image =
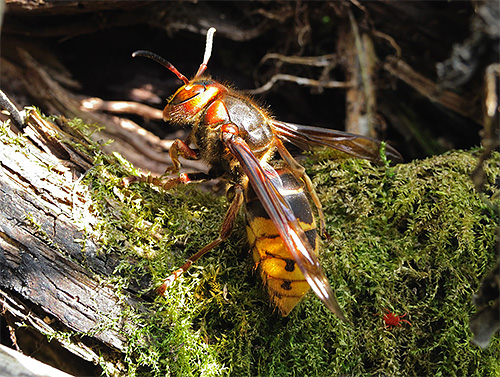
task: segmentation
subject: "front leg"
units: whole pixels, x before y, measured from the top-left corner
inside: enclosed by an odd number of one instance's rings
[[[186,138],[186,142],[179,139],[176,139],[173,143],[169,151],[173,166],[169,167],[165,172],[176,174],[179,172],[181,164],[180,165],[179,156],[189,160],[199,160],[200,158],[198,149],[193,149],[189,147],[190,139],[191,134]]]
[[[162,188],[166,190],[170,189],[180,184],[195,183],[199,183],[219,177],[214,177],[213,174],[200,173],[180,174],[177,178],[165,179],[163,177],[171,173],[178,174],[181,166],[179,159],[179,156],[189,160],[200,160],[199,150],[190,148],[189,146],[191,138],[191,134],[189,134],[185,141],[178,139],[174,141],[169,151],[169,152],[173,165],[166,169],[164,175],[159,177],[148,175],[133,176],[124,178],[123,183],[126,187],[130,184],[136,182],[145,182]]]
[[[145,182],[158,187],[162,188],[164,190],[168,190],[174,188],[180,184],[201,183],[211,180],[216,179],[221,177],[210,170],[208,173],[201,172],[187,173],[182,173],[176,178],[165,179],[162,177],[157,177],[149,175],[132,176],[123,178],[122,180],[125,187],[127,187],[132,183],[141,182]]]

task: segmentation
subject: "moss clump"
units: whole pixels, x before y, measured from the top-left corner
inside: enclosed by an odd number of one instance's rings
[[[500,343],[498,337],[488,351],[482,351],[470,344],[471,334],[468,328],[468,320],[475,310],[470,300],[481,279],[495,261],[495,231],[499,224],[498,212],[485,203],[474,189],[469,175],[477,164],[479,152],[454,152],[382,170],[362,161],[350,160],[322,161],[310,167],[320,187],[320,193],[328,215],[329,231],[333,241],[328,244],[325,259],[332,262],[327,268],[331,273],[332,284],[337,286],[340,299],[357,332],[351,351],[361,362],[348,374],[425,375],[497,375],[500,371],[498,355]],[[407,312],[412,326],[405,325],[390,332],[380,330],[382,320],[378,317],[370,318],[370,313],[382,313],[385,308],[401,315]],[[486,166],[485,197],[490,198],[499,188],[500,156],[496,153]]]
[[[477,162],[476,152],[453,152],[445,155],[388,168],[376,167],[365,161],[350,159],[329,160],[329,153],[317,153],[308,164],[308,171],[315,182],[324,206],[330,240],[323,242],[322,262],[349,323],[342,323],[311,293],[286,318],[282,318],[269,304],[248,252],[243,221],[240,217],[229,240],[206,256],[168,290],[166,298],[154,297],[144,303],[147,312],[132,307],[126,315],[135,329],[131,336],[127,358],[131,375],[333,376],[346,375],[404,375],[491,376],[500,374],[500,340],[496,337],[488,350],[481,350],[470,344],[469,317],[475,312],[470,299],[481,278],[491,267],[495,258],[495,230],[499,222],[498,216],[474,190],[469,175]],[[120,251],[122,260],[113,281],[122,288],[145,283],[151,289],[187,258],[216,237],[226,208],[225,199],[190,187],[183,187],[164,193],[141,183],[124,189],[120,178],[137,173],[117,156],[103,156],[86,178],[94,189],[94,197],[103,220],[101,228],[103,250],[110,252]],[[490,197],[498,188],[495,183],[500,172],[500,156],[496,153],[486,165],[485,197]],[[406,318],[412,323],[386,331],[381,314],[387,309]]]

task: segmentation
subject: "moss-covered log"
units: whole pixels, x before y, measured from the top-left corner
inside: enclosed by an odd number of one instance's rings
[[[84,359],[99,364],[102,350],[94,344],[104,345],[109,349],[124,351],[127,338],[123,315],[123,301],[136,306],[139,302],[135,296],[117,293],[112,286],[108,285],[103,279],[112,275],[117,260],[111,255],[99,254],[99,247],[88,233],[92,233],[92,225],[98,221],[91,212],[92,200],[88,191],[79,181],[83,173],[92,167],[92,156],[89,149],[77,149],[75,145],[82,146],[85,140],[82,134],[66,125],[60,120],[61,127],[40,117],[36,110],[28,110],[24,135],[15,135],[5,123],[2,127],[0,198],[1,205],[0,218],[0,260],[2,274],[0,275],[1,299],[4,310],[16,320],[49,337],[56,337],[68,348]],[[67,338],[57,333],[70,329]],[[84,335],[91,335],[92,339],[89,343],[83,339]]]
[[[63,118],[47,120],[31,109],[24,136],[11,133],[7,124],[2,124],[0,179],[2,199],[0,253],[0,286],[4,310],[17,321],[61,342],[74,353],[99,363],[108,374],[125,373],[132,375],[335,375],[494,375],[500,373],[500,338],[494,338],[489,348],[483,351],[470,343],[469,319],[476,311],[470,300],[481,279],[494,266],[496,255],[495,236],[499,221],[498,200],[500,157],[496,152],[485,164],[484,192],[478,195],[469,176],[478,162],[479,151],[458,151],[393,167],[376,167],[369,163],[325,152],[312,155],[306,163],[325,207],[329,239],[324,241],[321,259],[349,322],[341,324],[312,293],[286,318],[282,318],[269,304],[248,253],[241,216],[230,239],[203,259],[175,283],[165,298],[152,295],[152,289],[188,256],[215,238],[226,207],[225,198],[187,186],[166,193],[142,184],[123,187],[121,178],[139,173],[117,154],[105,155],[89,140],[86,126]],[[387,310],[403,316],[411,323],[385,330],[382,314]]]
[[[103,1],[79,2],[0,0],[1,27],[0,87],[19,108],[34,104],[48,113],[84,119],[46,118],[30,108],[25,125],[20,114],[0,127],[0,263],[1,341],[72,373],[120,375],[208,375],[320,375],[500,375],[499,336],[491,337],[500,324],[498,314],[500,278],[498,274],[500,157],[498,150],[499,9],[494,2],[361,2],[199,2]],[[394,141],[409,163],[384,168],[326,151],[313,154],[305,163],[324,204],[329,238],[323,241],[321,260],[349,322],[341,324],[312,293],[285,319],[273,310],[248,254],[243,219],[240,215],[231,238],[196,264],[161,298],[153,294],[154,288],[189,256],[215,238],[227,206],[224,196],[186,186],[167,192],[141,184],[123,187],[122,178],[139,173],[134,167],[161,175],[167,165],[170,141],[186,131],[161,122],[161,108],[180,83],[169,71],[151,62],[131,58],[131,51],[146,48],[166,56],[187,76],[196,71],[202,56],[205,31],[211,26],[218,28],[209,73],[264,97],[279,120],[348,130]],[[387,310],[408,320],[390,330],[383,327]],[[471,344],[470,318],[476,341],[484,350]],[[53,343],[57,342],[77,356],[71,358]],[[183,161],[183,168],[201,169],[189,161]],[[76,360],[87,360],[99,366],[79,364]]]

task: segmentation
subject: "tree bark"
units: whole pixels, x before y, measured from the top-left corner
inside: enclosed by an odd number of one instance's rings
[[[78,179],[90,166],[89,157],[66,144],[76,135],[68,135],[54,123],[42,119],[34,109],[27,113],[27,122],[24,132],[29,135],[27,140],[5,128],[7,138],[3,138],[0,150],[0,270],[0,298],[3,308],[22,323],[33,326],[43,334],[53,336],[60,328],[68,328],[80,334],[93,334],[90,344],[83,339],[67,341],[64,345],[84,359],[97,363],[103,348],[93,349],[92,344],[101,343],[109,350],[124,350],[127,335],[123,327],[125,319],[120,315],[124,301],[129,305],[138,306],[139,300],[133,295],[124,292],[119,296],[111,287],[100,281],[113,272],[116,262],[112,256],[99,254],[99,249],[95,242],[85,234],[95,219],[89,218],[89,208],[92,204],[85,187],[80,184]],[[55,135],[66,135],[66,141],[57,140]],[[78,141],[85,140],[82,134]],[[110,319],[118,321],[110,324]]]
[[[71,377],[70,375],[55,369],[34,359],[28,357],[7,347],[0,345],[0,373],[5,376],[16,377],[39,377],[43,376],[50,377]]]

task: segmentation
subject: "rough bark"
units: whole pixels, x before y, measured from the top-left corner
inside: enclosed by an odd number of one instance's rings
[[[99,254],[96,243],[85,234],[95,219],[90,218],[88,212],[91,201],[86,192],[86,188],[80,185],[78,179],[91,166],[88,155],[74,149],[68,144],[76,135],[68,135],[56,125],[41,118],[34,109],[27,114],[27,123],[24,130],[30,141],[15,143],[16,135],[8,130],[12,143],[2,143],[0,150],[0,269],[1,299],[3,310],[22,323],[33,326],[44,335],[54,336],[59,329],[66,328],[82,334],[93,334],[90,343],[82,339],[67,340],[64,345],[84,359],[97,364],[103,348],[93,348],[100,343],[112,354],[111,350],[123,351],[127,335],[123,328],[124,319],[121,315],[124,301],[131,305],[137,305],[138,299],[130,294],[119,295],[102,281],[112,273],[116,263],[112,256]],[[65,134],[65,141],[57,140]],[[80,134],[79,143],[84,138]],[[110,319],[118,321],[111,324]]]

